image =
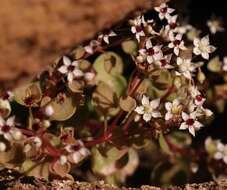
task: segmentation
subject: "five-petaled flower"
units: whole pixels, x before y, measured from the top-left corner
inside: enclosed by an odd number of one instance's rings
[[[179,129],[181,130],[185,130],[188,129],[190,133],[194,136],[195,136],[195,131],[200,129],[203,125],[197,120],[197,112],[195,112],[197,111],[193,112],[189,114],[188,114],[184,112],[182,112],[182,117],[184,122],[181,124]]]
[[[4,120],[0,115],[0,135],[3,135],[4,138],[9,141],[14,138],[15,140],[19,140],[20,139],[22,135],[20,131],[16,128],[15,127],[15,118],[14,116],[10,117],[6,120]]]
[[[182,106],[179,100],[180,99],[174,99],[173,102],[167,102],[165,103],[165,107],[167,111],[167,113],[165,115],[165,120],[168,120],[166,121],[170,120],[175,117],[180,115],[180,114],[182,110]]]
[[[186,50],[186,47],[184,45],[184,41],[182,39],[182,34],[176,34],[176,35],[172,32],[169,33],[169,38],[171,42],[168,45],[169,48],[173,48],[174,54],[178,56],[181,49],[182,50]]]
[[[140,115],[143,115],[143,120],[147,122],[149,122],[153,116],[153,118],[157,118],[161,117],[161,113],[158,110],[159,105],[160,103],[160,99],[155,99],[151,101],[149,101],[149,98],[147,96],[143,95],[141,103],[143,104],[141,106],[137,106],[135,110],[136,113]]]
[[[158,7],[153,8],[159,13],[159,17],[162,21],[165,17],[167,19],[170,15],[170,14],[174,12],[174,9],[167,7],[169,6],[165,3],[162,4]]]
[[[145,24],[146,26],[146,23],[144,19],[144,16],[140,16],[136,17],[133,21],[132,19],[132,24],[131,31],[134,35],[135,34],[137,40],[140,41],[140,38],[144,36],[145,36],[144,27]]]
[[[205,99],[201,93],[197,88],[198,87],[192,86],[190,89],[191,95],[194,100],[195,105],[198,106],[202,106],[206,99]]]
[[[203,58],[208,60],[209,58],[209,54],[215,51],[217,49],[214,46],[210,45],[209,37],[208,35],[202,38],[203,39],[195,38],[193,43],[194,43],[193,53],[196,55],[201,55]]]
[[[177,76],[178,75],[182,75],[186,77],[187,79],[191,79],[192,77],[192,73],[196,70],[196,66],[191,62],[191,59],[185,59],[178,57],[177,59],[178,71],[176,71]]]
[[[67,78],[69,82],[72,82],[74,78],[79,78],[83,76],[85,74],[80,70],[79,66],[79,62],[78,61],[74,61],[72,62],[68,57],[64,56],[63,57],[63,64],[58,70],[60,73],[68,75],[67,76]]]
[[[163,54],[161,48],[161,46],[153,46],[151,40],[149,39],[147,40],[145,45],[146,49],[140,49],[139,52],[141,55],[146,57],[148,63],[150,64],[160,60],[163,58]]]
[[[174,67],[175,66],[171,65],[171,61],[170,63],[172,56],[172,54],[168,54],[170,55],[165,55],[163,58],[156,62],[157,65],[161,68],[169,69],[173,69]]]

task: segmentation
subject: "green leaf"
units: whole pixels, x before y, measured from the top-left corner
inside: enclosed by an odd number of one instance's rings
[[[172,155],[173,155],[172,151],[170,149],[162,133],[161,133],[159,137],[159,143],[161,148],[163,152],[171,156]]]

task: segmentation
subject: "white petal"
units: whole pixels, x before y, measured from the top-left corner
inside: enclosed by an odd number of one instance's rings
[[[189,119],[189,115],[187,113],[183,112],[182,113],[182,117],[184,121],[188,120]]]
[[[147,106],[149,105],[149,98],[144,95],[143,95],[142,99],[142,103],[141,101],[142,105]]]
[[[227,163],[227,156],[224,156],[223,160],[226,165]]]
[[[94,79],[95,75],[95,74],[91,72],[87,72],[87,74],[86,72],[84,76],[85,80],[90,81]]]
[[[151,120],[152,114],[150,113],[146,113],[143,115],[143,119],[147,122]]]
[[[3,126],[5,123],[4,119],[0,116],[0,126]]]
[[[76,163],[80,162],[81,158],[81,154],[79,152],[75,152],[72,154],[72,158],[74,162],[75,163]]]
[[[151,113],[153,118],[160,118],[161,117],[161,113],[157,111],[155,111]]]
[[[168,102],[166,104],[165,102],[165,107],[167,111],[171,111],[172,107],[172,103]]]
[[[89,46],[85,46],[84,48],[87,53],[92,54],[93,52],[93,48],[92,47],[88,45]]]
[[[196,121],[195,120],[194,127],[195,129],[199,129],[203,126],[200,122]]]
[[[202,57],[207,60],[209,59],[209,53],[205,52],[202,52]]]
[[[223,154],[221,152],[217,152],[214,154],[214,158],[217,160],[219,160],[223,158]]]
[[[150,64],[154,62],[153,56],[147,56],[147,60],[149,64],[150,62]]]
[[[67,56],[63,56],[63,61],[64,65],[68,66],[71,65],[71,61]]]
[[[67,66],[63,65],[57,70],[61,73],[64,74],[65,74],[69,71],[68,70]]]
[[[178,57],[179,53],[179,49],[180,48],[176,47],[174,49],[175,56],[176,54]]]
[[[76,68],[73,72],[74,76],[77,77],[82,77],[84,74],[81,70],[77,69]]]
[[[137,113],[142,115],[143,113],[144,115],[144,107],[142,106],[138,106],[137,108],[136,106],[135,112],[137,112]]]
[[[170,112],[167,112],[165,115],[165,119],[166,121],[170,120],[173,116],[174,115]]]
[[[76,66],[74,67],[79,67],[79,62],[77,61],[73,61],[71,65]]]
[[[194,46],[199,46],[200,42],[201,41],[197,38],[195,38],[193,42]]]
[[[108,45],[109,43],[109,36],[104,36],[103,39]]]
[[[195,130],[193,126],[189,126],[189,130],[190,134],[193,134],[191,135],[195,136]]]
[[[150,106],[154,109],[158,108],[158,107],[160,103],[160,98],[156,99],[155,99],[150,102]]]
[[[15,119],[14,115],[13,117],[8,118],[6,122],[6,126],[7,125],[11,127],[14,126]]]
[[[193,53],[196,55],[200,55],[201,53],[200,49],[198,47],[194,47],[193,49]]]
[[[74,78],[73,73],[68,73],[68,77],[67,78],[69,82],[72,82]]]
[[[180,125],[180,128],[178,129],[183,130],[188,129],[188,125],[184,122]]]

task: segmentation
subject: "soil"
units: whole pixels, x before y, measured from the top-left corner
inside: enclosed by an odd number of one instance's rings
[[[53,1],[41,0],[37,1],[33,0],[1,0],[0,13],[0,82],[10,84],[10,82],[15,86],[18,81],[33,76],[43,70],[59,56],[66,52],[74,46],[88,39],[90,39],[98,32],[110,27],[119,22],[129,15],[137,10],[146,10],[158,5],[166,0],[87,0],[57,0]]]
[[[121,187],[123,188],[116,187],[112,185],[106,184],[102,181],[97,182],[93,183],[81,182],[75,182],[67,180],[59,180],[47,181],[43,179],[39,179],[32,177],[25,176],[15,171],[6,169],[1,171],[0,172],[0,189],[3,190],[226,190],[227,188],[227,180],[225,181],[214,182],[210,182],[199,184],[187,184],[186,186],[182,187],[177,187],[171,186],[173,187],[162,188],[150,186],[143,186],[140,188],[129,188]]]

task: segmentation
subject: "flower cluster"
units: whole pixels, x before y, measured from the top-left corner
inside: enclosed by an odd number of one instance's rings
[[[0,95],[0,153],[3,157],[8,155],[9,149],[13,157],[17,146],[24,159],[17,163],[23,172],[42,177],[56,177],[69,178],[68,174],[72,167],[80,165],[83,160],[91,155],[93,166],[92,171],[103,176],[109,174],[119,176],[117,165],[120,159],[129,161],[121,169],[121,180],[126,178],[137,167],[138,154],[132,147],[138,143],[144,145],[144,139],[164,141],[163,134],[169,133],[181,130],[188,130],[191,135],[195,136],[196,132],[203,126],[203,120],[212,115],[212,112],[204,107],[206,100],[203,85],[206,78],[201,68],[210,55],[216,48],[210,44],[208,35],[202,38],[198,36],[192,40],[187,39],[187,34],[192,30],[192,26],[186,25],[181,26],[177,21],[178,15],[174,14],[175,10],[170,8],[165,3],[155,8],[155,14],[151,16],[139,16],[129,21],[130,27],[127,22],[121,25],[122,30],[118,28],[98,34],[95,39],[76,47],[73,51],[62,57],[48,70],[44,72],[31,83],[17,88],[13,91],[14,96],[8,92]],[[11,105],[17,106],[23,110],[19,114]],[[45,174],[42,172],[42,168],[48,168]],[[10,165],[8,159],[4,165]],[[34,167],[37,163],[41,167]]]

